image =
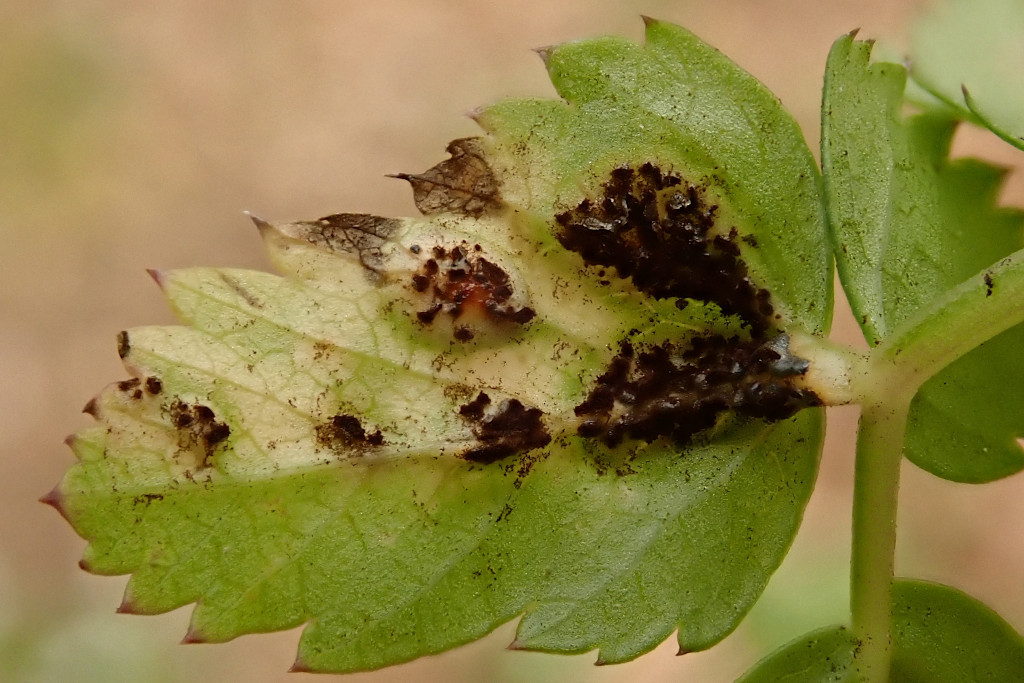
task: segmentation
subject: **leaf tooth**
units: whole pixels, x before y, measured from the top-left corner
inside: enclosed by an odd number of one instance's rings
[[[97,397],[92,397],[82,409],[82,412],[95,418],[99,418],[99,410]],[[70,447],[72,444],[68,442],[75,436],[71,435],[65,441]]]
[[[159,269],[147,269],[147,272],[161,290],[164,290],[167,279],[165,272]]]
[[[261,230],[273,227],[270,223],[259,216],[251,212],[247,211],[243,211],[243,214],[246,216]]]
[[[557,49],[558,45],[549,45],[547,46],[533,48],[534,52],[539,55],[546,68],[547,64],[548,65],[551,54]]]
[[[126,589],[121,602],[117,608],[116,613],[121,614],[138,615],[147,613],[141,610],[140,610],[133,596],[128,589]]]
[[[67,520],[68,517],[65,505],[65,497],[61,492],[58,485],[41,497],[39,498],[39,502],[53,507],[59,514]]]
[[[488,107],[482,106],[477,106],[465,112],[465,116],[466,116],[478,124],[480,124],[480,120],[487,108]]]
[[[289,670],[289,673],[318,673],[318,671],[305,662],[300,653]]]
[[[526,645],[521,642],[517,637],[505,647],[507,650],[514,651],[524,650],[528,649]]]
[[[193,623],[190,624],[186,633],[180,642],[185,645],[192,644],[202,644],[208,642],[207,638],[203,634],[200,629]]]

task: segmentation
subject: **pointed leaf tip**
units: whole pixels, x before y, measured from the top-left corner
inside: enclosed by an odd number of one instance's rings
[[[483,114],[487,107],[480,106],[469,110],[465,112],[465,116],[466,116],[478,124]]]
[[[518,651],[526,649],[522,643],[517,639],[512,640],[506,647],[507,650],[514,651]]]
[[[262,230],[273,227],[270,223],[259,216],[251,212],[247,211],[243,211],[243,214],[249,218],[258,229]]]
[[[180,642],[182,645],[199,644],[207,643],[207,640],[191,623],[186,633]]]
[[[116,610],[116,613],[121,614],[136,615],[143,614],[143,612],[139,611],[132,598],[126,592]]]
[[[59,487],[56,487],[38,499],[40,503],[48,505],[52,507],[65,518],[67,517],[64,505],[64,496],[59,492]]]
[[[550,46],[545,46],[533,48],[533,52],[539,55],[541,59],[545,66],[547,66],[551,55],[558,45],[548,45]]]
[[[162,290],[163,290],[166,278],[162,270],[156,269],[147,269],[146,271],[147,273]]]
[[[96,397],[90,399],[82,409],[82,412],[91,416],[95,418],[98,417],[98,405]],[[69,439],[74,437],[72,435]]]
[[[318,673],[304,662],[300,656],[295,661],[289,670],[289,673]]]

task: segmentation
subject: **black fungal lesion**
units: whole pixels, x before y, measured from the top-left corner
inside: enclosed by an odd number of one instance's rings
[[[447,213],[478,217],[488,212],[500,209],[503,205],[499,191],[499,183],[488,161],[480,138],[464,138],[453,141],[446,147],[450,157],[421,174],[398,173],[391,176],[406,180],[411,184],[417,209],[424,215]]]
[[[232,430],[225,422],[219,421],[211,408],[198,402],[189,403],[177,398],[167,404],[165,409],[170,422],[177,432],[179,449],[186,451],[198,453],[197,467],[203,468],[211,466],[213,457],[217,450],[230,436]]]
[[[629,279],[639,292],[658,299],[673,299],[680,309],[690,300],[714,303],[726,315],[736,316],[743,324],[743,333],[729,337],[711,333],[676,342],[635,346],[626,340],[575,410],[578,434],[614,448],[627,439],[650,442],[663,437],[684,445],[720,422],[727,414],[772,421],[787,419],[803,408],[822,405],[818,396],[801,382],[809,363],[789,353],[789,338],[781,329],[769,291],[754,283],[741,256],[740,243],[756,249],[757,239],[720,224],[718,207],[706,199],[707,191],[670,172],[665,172],[651,162],[635,168],[626,165],[615,168],[596,199],[584,199],[574,208],[556,215],[556,237],[565,248],[579,254],[601,284],[608,284],[612,268],[619,278]]]
[[[532,307],[518,304],[510,276],[503,268],[485,257],[480,246],[463,242],[451,248],[436,246],[432,248],[419,269],[411,276],[410,285],[415,292],[426,297],[427,303],[415,313],[416,319],[424,325],[432,325],[440,314],[454,321],[453,336],[456,341],[466,342],[477,336],[473,323],[481,320],[502,324],[525,325],[537,315]]]
[[[489,464],[519,453],[524,453],[547,446],[551,441],[551,436],[543,421],[543,411],[535,407],[528,407],[516,398],[504,399],[495,406],[487,393],[481,391],[475,398],[459,408],[459,415],[471,425],[474,436],[478,443],[460,455],[467,460],[483,464]]]
[[[678,443],[689,443],[695,435],[714,426],[725,413],[773,421],[789,418],[801,409],[822,404],[817,396],[794,381],[807,371],[807,362],[789,354],[787,336],[779,335],[770,340],[727,338],[717,335],[694,338],[685,347],[667,343],[636,350],[625,341],[604,373],[599,377],[583,402],[576,406],[575,413],[580,420],[578,433],[613,447],[628,439],[650,442],[660,437],[667,437]]]
[[[316,440],[321,447],[326,448],[344,456],[362,455],[367,449],[382,446],[385,442],[383,434],[379,428],[372,431],[367,430],[360,419],[354,415],[346,413],[338,413],[315,427]]]
[[[116,389],[126,396],[134,400],[139,400],[146,396],[157,396],[162,392],[163,388],[162,382],[157,376],[144,377],[146,378],[134,377],[116,383]]]
[[[706,200],[704,190],[649,162],[636,168],[626,165],[615,168],[596,199],[584,199],[574,208],[556,215],[556,237],[564,247],[581,255],[586,265],[614,268],[619,277],[629,279],[638,290],[653,297],[675,299],[678,307],[683,308],[689,299],[715,303],[726,315],[737,315],[756,337],[773,328],[775,318],[769,292],[756,286],[750,278],[746,263],[740,258],[739,235],[735,228],[724,229],[718,225],[718,207]]]

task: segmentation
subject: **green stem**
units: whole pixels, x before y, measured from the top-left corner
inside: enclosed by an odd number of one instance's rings
[[[885,342],[871,354],[881,362],[892,364],[895,373],[885,379],[891,383],[900,384],[912,393],[932,376],[954,361],[1005,330],[1024,322],[1024,250],[1019,250],[939,297],[918,315],[901,324]]]
[[[862,644],[857,666],[862,680],[883,682],[888,680],[891,657],[891,602],[896,534],[896,518],[900,467],[904,434],[910,401],[901,397],[864,404],[862,411],[856,456],[851,569],[851,605],[853,630]]]

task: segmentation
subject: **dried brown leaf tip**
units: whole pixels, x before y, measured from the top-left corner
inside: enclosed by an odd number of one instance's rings
[[[392,176],[409,181],[412,186],[415,203],[419,211],[425,215],[441,213],[452,213],[478,217],[489,211],[500,208],[502,204],[497,180],[486,158],[479,138],[465,138],[451,141],[447,148],[450,157],[421,174],[396,174]]]
[[[324,217],[314,221],[302,221],[274,226],[282,233],[296,239],[304,240],[315,246],[334,252],[354,255],[367,270],[376,275],[382,271],[386,260],[385,245],[401,224],[398,220],[366,214],[342,213]]]

